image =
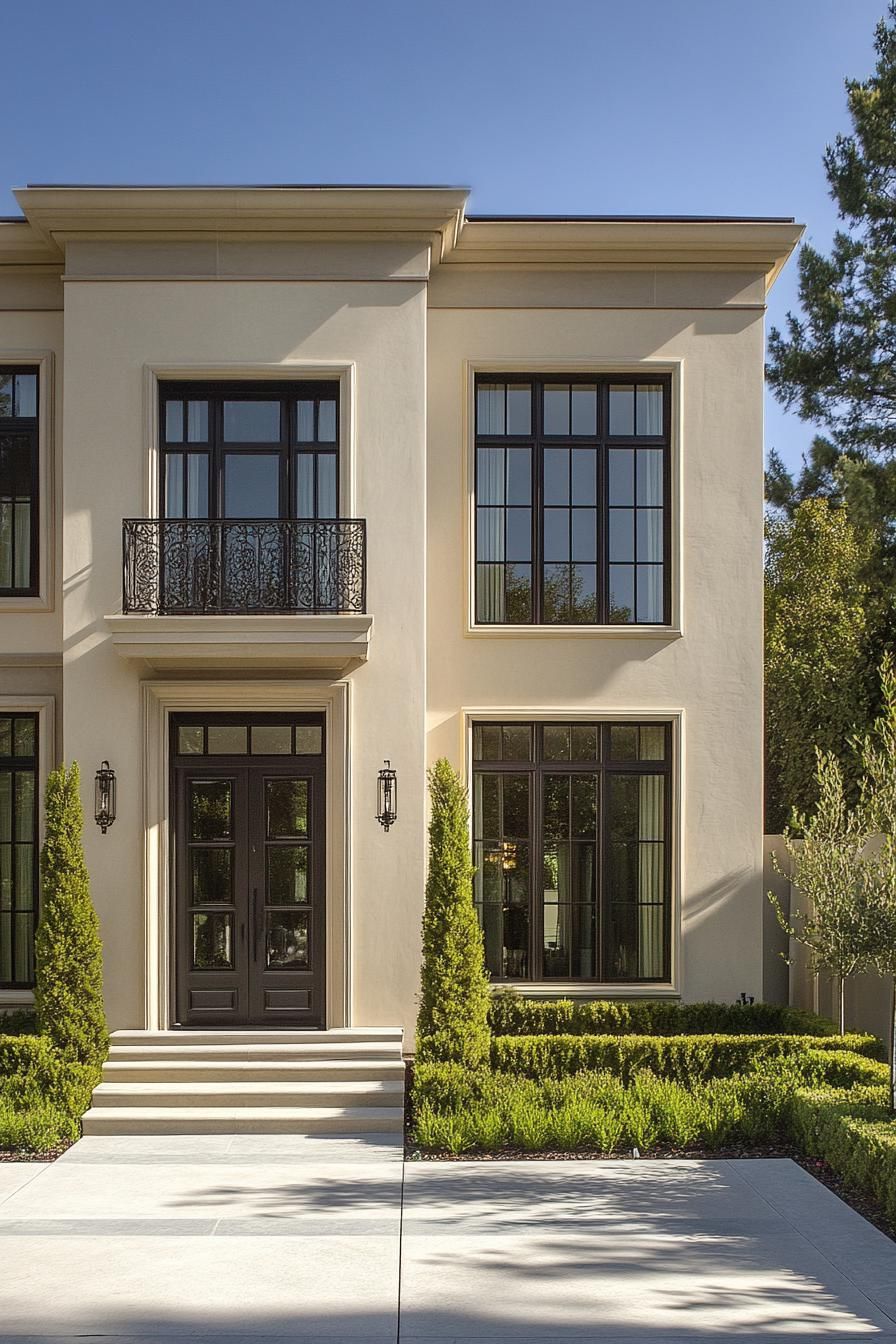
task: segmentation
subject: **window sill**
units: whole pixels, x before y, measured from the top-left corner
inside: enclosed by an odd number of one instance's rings
[[[0,989],[0,1011],[8,1008],[31,1007],[34,1002],[34,991],[29,989]],[[0,1018],[0,1024],[2,1024],[2,1018]]]
[[[603,999],[621,1000],[638,999],[657,999],[680,1000],[681,992],[669,983],[641,984],[599,984],[592,982],[559,982],[495,981],[490,986],[493,995],[509,990],[523,997],[535,999],[561,999],[570,998],[590,1000]]]
[[[53,611],[53,605],[45,596],[33,595],[10,595],[0,596],[0,612],[43,613]]]
[[[683,631],[679,626],[611,625],[553,626],[549,625],[478,625],[468,624],[466,631],[467,637],[482,638],[506,638],[521,639],[544,638],[553,639],[578,638],[603,639],[640,639],[658,642],[669,642],[683,637]]]

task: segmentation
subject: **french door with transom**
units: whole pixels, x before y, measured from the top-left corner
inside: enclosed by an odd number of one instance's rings
[[[172,778],[174,808],[175,976],[175,1019],[180,1026],[265,1026],[319,1027],[325,1024],[324,727],[320,717],[309,715],[206,716],[177,718],[173,723]]]

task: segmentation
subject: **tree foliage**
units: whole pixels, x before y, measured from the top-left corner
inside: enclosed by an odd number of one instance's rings
[[[417,1058],[423,1062],[456,1062],[473,1071],[488,1063],[490,1036],[488,1025],[489,986],[484,965],[482,936],[472,899],[472,878],[466,790],[450,764],[442,758],[430,770],[431,817],[429,831],[429,861],[423,929],[422,991],[417,1024]]]
[[[841,753],[850,736],[867,728],[870,702],[869,633],[872,623],[866,608],[867,588],[862,579],[867,550],[855,534],[844,511],[835,509],[824,499],[805,500],[790,518],[769,518],[767,525],[765,617],[766,733],[766,830],[775,833],[784,829],[793,808],[804,814],[811,812],[818,796],[817,751]]]
[[[847,509],[854,528],[867,542],[863,574],[869,589],[868,606],[876,615],[869,637],[873,666],[896,640],[896,342],[896,3],[891,0],[888,16],[878,24],[875,37],[876,65],[870,79],[845,81],[851,134],[837,136],[824,155],[824,171],[842,223],[827,255],[806,243],[798,258],[800,315],[788,314],[784,331],[770,331],[767,379],[780,402],[823,430],[814,440],[801,472],[795,477],[772,451],[765,487],[769,503],[790,518],[803,500],[822,496]]]
[[[789,936],[804,945],[810,953],[809,970],[835,976],[839,983],[839,1030],[845,1032],[844,986],[848,977],[870,968],[878,934],[875,927],[878,905],[876,865],[868,855],[870,835],[864,811],[850,807],[845,796],[843,771],[834,753],[818,752],[816,767],[817,804],[811,816],[795,814],[795,830],[785,831],[784,842],[789,861],[786,874],[798,898],[798,907],[785,911],[773,893],[768,893],[779,920]],[[774,862],[783,874],[776,855]]]
[[[891,1108],[896,1113],[896,671],[892,658],[885,658],[881,672],[882,712],[859,744],[862,766],[862,787],[861,806],[867,819],[866,824],[879,837],[879,846],[875,855],[876,904],[874,914],[874,938],[871,950],[871,964],[884,977],[893,977],[890,1030],[891,1062]]]
[[[837,231],[828,257],[806,244],[799,255],[799,293],[802,316],[788,314],[785,333],[773,329],[770,338],[769,382],[785,406],[795,408],[803,419],[823,426],[827,432],[809,461],[804,487],[809,494],[842,492],[851,479],[883,491],[892,503],[896,452],[896,130],[896,3],[891,0],[888,17],[878,24],[875,38],[876,72],[866,81],[845,81],[852,134],[838,135],[823,157],[830,192],[845,227]],[[838,475],[839,458],[871,469],[851,477]],[[883,475],[876,469],[884,462],[888,469]]]
[[[36,936],[36,972],[35,1001],[40,1029],[65,1060],[97,1070],[106,1057],[108,1040],[102,994],[102,949],[97,916],[91,901],[88,875],[82,845],[83,817],[78,766],[74,763],[68,771],[63,765],[50,774],[46,788],[46,836],[41,856],[41,910]]]

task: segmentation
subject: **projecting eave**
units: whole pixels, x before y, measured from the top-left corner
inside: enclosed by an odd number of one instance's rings
[[[0,266],[52,266],[59,270],[62,260],[62,254],[58,247],[35,231],[27,220],[3,219],[0,222]]]
[[[790,220],[646,219],[483,219],[467,218],[456,247],[445,259],[447,265],[492,269],[584,269],[609,267],[724,268],[759,270],[766,276],[766,290],[770,289],[802,235],[804,227]]]
[[[158,240],[225,238],[233,240],[271,239],[424,240],[431,245],[433,263],[437,264],[455,245],[462,228],[467,191],[459,188],[259,187],[22,187],[14,195],[37,236],[49,245],[63,249],[69,240],[127,239]]]

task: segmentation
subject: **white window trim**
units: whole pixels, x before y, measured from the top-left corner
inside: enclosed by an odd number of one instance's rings
[[[670,980],[648,984],[585,982],[503,981],[494,983],[493,992],[513,988],[532,997],[558,998],[563,997],[646,999],[680,997],[681,940],[682,936],[682,894],[684,890],[684,826],[685,712],[683,708],[660,709],[581,707],[518,707],[463,707],[460,716],[462,741],[460,745],[468,794],[472,799],[473,777],[473,727],[478,722],[513,722],[520,721],[544,723],[607,722],[672,723],[672,760],[671,764],[672,806],[670,918]],[[472,853],[472,811],[469,832]]]
[[[143,766],[145,973],[145,1028],[164,1031],[173,1024],[174,962],[170,870],[173,837],[170,816],[169,751],[171,714],[182,712],[215,712],[316,711],[324,714],[326,726],[326,1027],[340,1027],[352,1024],[350,721],[350,686],[348,682],[280,681],[237,681],[214,684],[183,681],[147,681],[142,683],[144,760]]]
[[[330,378],[339,385],[339,437],[337,449],[339,455],[340,515],[346,518],[354,518],[356,503],[356,363],[305,360],[295,363],[243,363],[204,365],[185,364],[144,365],[144,432],[146,473],[144,479],[144,517],[161,518],[159,423],[159,383],[170,381],[312,381]]]
[[[463,492],[468,505],[464,511],[464,535],[462,541],[464,560],[462,580],[465,586],[462,609],[465,613],[464,636],[470,638],[639,639],[665,643],[683,636],[683,511],[681,458],[682,444],[682,395],[684,360],[632,358],[607,361],[476,360],[463,362]],[[616,373],[636,374],[640,370],[650,374],[670,374],[671,397],[669,461],[670,475],[670,591],[670,621],[668,625],[486,625],[475,622],[475,386],[477,374],[512,373],[535,375],[558,373],[606,375]]]
[[[38,803],[38,846],[42,847],[45,836],[45,789],[48,776],[55,766],[55,697],[51,695],[36,696],[0,695],[0,715],[8,713],[36,713],[38,721],[38,748],[36,788]],[[0,1009],[30,1006],[34,1001],[33,991],[28,989],[0,990]]]
[[[48,612],[54,609],[55,588],[54,581],[55,570],[54,425],[55,402],[54,391],[54,354],[50,351],[1,348],[0,365],[32,365],[38,372],[38,506],[36,523],[38,531],[38,595],[0,597],[0,612]]]

